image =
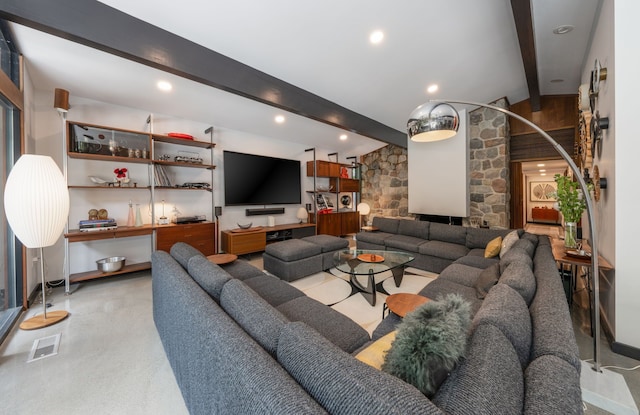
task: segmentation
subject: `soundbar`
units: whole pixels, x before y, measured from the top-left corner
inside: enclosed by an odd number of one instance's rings
[[[282,208],[263,208],[261,209],[246,209],[246,216],[268,215],[280,214],[284,214],[286,209]]]

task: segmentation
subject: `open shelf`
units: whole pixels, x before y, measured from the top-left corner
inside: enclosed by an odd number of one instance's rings
[[[210,192],[213,190],[210,188],[190,188],[186,187],[168,186],[155,186],[156,191],[157,190],[173,190],[194,191],[206,191]]]
[[[70,283],[73,283],[101,278],[114,276],[123,274],[151,269],[151,262],[143,262],[134,264],[126,265],[120,270],[118,271],[106,273],[98,270],[72,274],[69,277]]]
[[[124,237],[140,236],[152,234],[154,227],[151,225],[145,225],[138,227],[119,226],[118,229],[83,232],[77,229],[71,230],[64,235],[70,243],[87,241],[108,239]]]
[[[171,137],[164,135],[159,135],[153,134],[152,137],[154,141],[162,142],[172,144],[188,146],[209,149],[216,146],[213,143],[202,141],[186,139]]]
[[[150,189],[150,186],[136,186],[138,187],[130,186],[115,186],[95,185],[69,185],[68,188],[71,189],[107,189],[130,190],[146,190]]]
[[[160,160],[154,160],[154,164],[171,166],[188,167],[194,168],[209,169],[215,169],[216,167],[217,166],[205,164],[188,163],[180,162],[176,162]]]
[[[133,163],[150,164],[151,160],[147,158],[142,158],[128,157],[105,155],[100,154],[82,153],[69,151],[68,156],[72,158],[102,161],[112,161],[129,163]]]

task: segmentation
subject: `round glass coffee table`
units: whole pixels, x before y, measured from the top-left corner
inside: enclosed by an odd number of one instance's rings
[[[339,251],[334,254],[334,262],[336,269],[350,275],[350,281],[353,286],[357,288],[371,305],[375,306],[376,302],[375,275],[387,271],[391,271],[396,287],[399,287],[402,281],[405,266],[415,258],[409,253],[397,251],[365,250],[352,249]],[[362,275],[367,276],[367,284],[365,286],[358,281],[357,277]]]

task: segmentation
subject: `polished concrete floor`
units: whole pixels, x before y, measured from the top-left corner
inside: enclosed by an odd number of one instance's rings
[[[66,320],[53,326],[33,331],[24,331],[15,327],[0,348],[0,414],[173,414],[187,414],[186,409],[152,320],[151,276],[148,271],[127,276],[121,276],[82,284],[69,296],[64,295],[62,288],[56,288],[48,299],[53,304],[50,310],[66,309],[71,315]],[[588,309],[583,307],[582,292],[578,292],[572,307],[572,316],[582,359],[592,359],[593,343],[589,333]],[[28,363],[28,357],[35,339],[59,334],[61,338],[58,354]],[[603,337],[601,365],[605,366],[614,365],[628,368],[640,364],[640,362],[612,353],[607,342]],[[610,369],[622,373],[637,405],[640,406],[640,370],[626,371]],[[22,316],[28,318],[42,311],[41,305],[37,305]],[[602,414],[608,413],[588,404],[586,414]],[[255,266],[262,267],[260,256],[248,257]]]

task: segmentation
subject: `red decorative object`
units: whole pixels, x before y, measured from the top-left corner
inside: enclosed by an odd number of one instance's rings
[[[349,178],[348,175],[348,171],[346,167],[341,167],[340,172],[340,177],[343,178]]]
[[[191,135],[182,133],[173,132],[171,132],[167,134],[169,137],[185,139],[193,140],[195,138]]]
[[[115,170],[114,168],[114,173],[118,179],[122,179],[127,177],[127,168],[122,168],[120,169],[116,168]]]

